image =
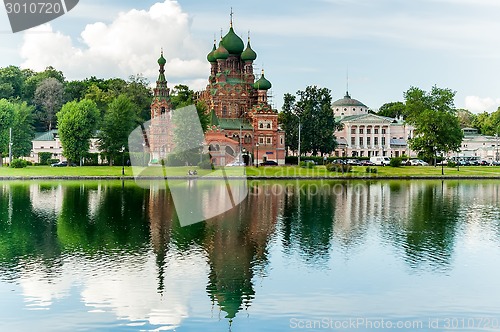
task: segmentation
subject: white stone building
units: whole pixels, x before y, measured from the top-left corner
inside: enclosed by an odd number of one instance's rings
[[[474,128],[463,128],[464,135],[464,139],[463,139],[460,151],[457,153],[450,153],[449,157],[457,156],[460,157],[477,157],[481,160],[494,161],[500,161],[499,138],[496,136],[487,136],[478,134],[478,130]]]
[[[335,156],[360,157],[385,156],[392,157],[399,157],[403,155],[414,156],[415,154],[408,148],[407,141],[413,134],[413,127],[404,123],[402,119],[389,118],[370,113],[368,107],[359,101],[351,98],[348,92],[343,98],[335,101],[332,106],[336,121],[340,121],[344,126],[342,130],[335,133],[339,145],[335,151]]]
[[[63,149],[59,137],[57,129],[54,129],[47,132],[37,133],[32,141],[32,150],[30,158],[31,162],[37,163],[40,161],[39,157],[39,153],[44,152],[48,152],[52,153],[52,159],[58,159],[61,161],[67,160],[63,155]],[[98,149],[97,138],[92,138],[90,141],[89,153],[98,153],[102,152]]]

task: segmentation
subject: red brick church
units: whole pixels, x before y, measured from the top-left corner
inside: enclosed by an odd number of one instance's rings
[[[210,113],[210,125],[205,134],[205,142],[209,149],[214,165],[225,165],[235,160],[240,154],[247,164],[254,164],[269,160],[275,161],[279,164],[284,164],[285,156],[285,135],[278,126],[278,113],[268,102],[268,90],[272,87],[271,82],[265,78],[263,69],[257,81],[255,77],[253,63],[257,57],[257,53],[251,48],[249,37],[246,48],[241,38],[233,31],[232,14],[229,30],[217,45],[215,41],[212,49],[207,58],[211,65],[211,70],[206,89],[196,94],[197,99],[205,102]],[[173,140],[171,135],[164,133],[171,133],[169,118],[171,107],[169,91],[165,77],[164,68],[166,61],[162,54],[158,61],[160,72],[154,91],[154,96],[151,106],[150,149],[153,159],[161,159],[173,149]]]

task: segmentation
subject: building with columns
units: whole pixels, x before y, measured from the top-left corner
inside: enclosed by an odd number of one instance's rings
[[[358,157],[367,157],[378,156],[399,157],[403,155],[414,156],[414,154],[409,148],[407,142],[408,138],[412,137],[414,128],[404,123],[402,119],[391,118],[385,117],[370,113],[368,107],[361,102],[352,98],[347,91],[345,97],[336,101],[332,105],[336,121],[340,121],[344,125],[342,130],[336,132],[335,135],[339,144],[335,152],[335,156]]]

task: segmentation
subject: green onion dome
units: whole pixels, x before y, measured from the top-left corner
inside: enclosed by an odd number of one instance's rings
[[[220,43],[219,42],[219,47],[215,50],[213,54],[215,59],[217,60],[222,59],[226,59],[229,57],[229,53],[227,49],[223,46],[222,39]]]
[[[208,52],[207,59],[210,63],[216,62],[216,58],[215,58],[214,54],[216,50],[216,45],[214,40],[214,43],[213,48],[209,54]]]
[[[244,44],[242,40],[239,36],[237,36],[233,29],[233,27],[231,26],[228,33],[222,38],[222,43],[223,45],[229,53],[230,54],[236,54],[238,55],[242,53],[244,49]]]
[[[254,51],[253,50],[250,45],[250,40],[248,40],[246,49],[241,53],[241,60],[246,61],[252,61],[256,60],[257,56],[256,52]]]
[[[166,64],[166,60],[163,56],[163,51],[161,51],[161,55],[159,59],[158,60],[158,64],[164,66]]]
[[[271,82],[266,79],[264,75],[264,70],[262,70],[262,74],[260,78],[254,83],[253,87],[258,90],[269,90],[272,86]]]

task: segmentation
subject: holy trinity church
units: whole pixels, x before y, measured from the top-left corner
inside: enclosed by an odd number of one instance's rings
[[[285,135],[278,126],[278,113],[268,102],[268,92],[273,84],[265,77],[263,69],[257,80],[254,71],[254,62],[257,58],[257,54],[251,47],[249,37],[246,48],[241,38],[234,31],[231,13],[229,31],[220,40],[218,45],[214,39],[214,46],[207,56],[207,60],[210,64],[211,68],[206,89],[197,93],[195,98],[205,102],[210,113],[210,125],[205,134],[205,142],[215,165],[225,165],[241,158],[247,165],[259,163],[268,160],[283,164],[285,159]],[[151,124],[149,132],[149,142],[152,159],[163,159],[174,147],[169,113],[172,111],[164,68],[166,61],[162,54],[158,60],[160,74],[157,81],[151,108]]]

